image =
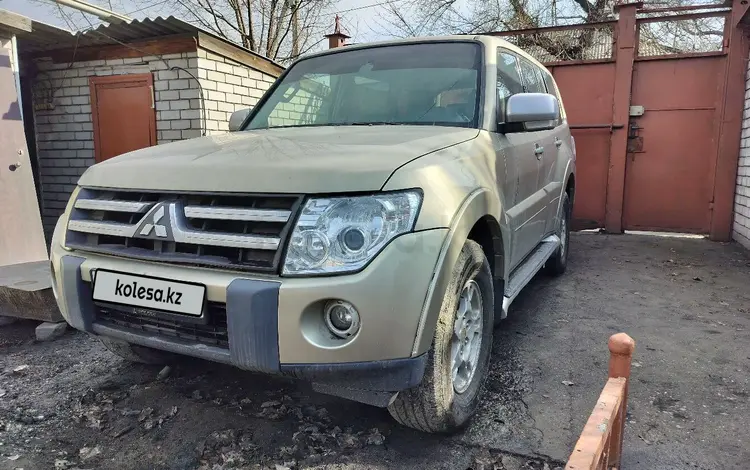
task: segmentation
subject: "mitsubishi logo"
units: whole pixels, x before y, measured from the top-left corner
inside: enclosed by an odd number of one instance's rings
[[[134,233],[137,238],[144,238],[160,240],[174,240],[173,231],[171,216],[175,202],[159,202],[142,218]]]
[[[143,227],[140,232],[141,235],[148,236],[154,230],[157,237],[166,238],[167,236],[167,231],[165,226],[160,224],[159,223],[165,214],[165,209],[164,205],[160,205],[157,210],[153,212],[152,217],[152,223],[146,223]]]

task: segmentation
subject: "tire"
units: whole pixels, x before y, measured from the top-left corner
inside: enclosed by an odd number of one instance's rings
[[[455,431],[466,425],[478,406],[480,391],[487,376],[493,337],[494,315],[494,295],[493,282],[489,263],[480,245],[469,239],[462,249],[452,274],[441,308],[431,349],[428,356],[424,378],[418,387],[400,392],[388,409],[393,418],[403,425],[422,431],[433,433]],[[474,303],[473,316],[469,313],[465,316],[477,319],[460,329],[459,334],[481,340],[479,345],[463,348],[469,351],[468,356],[475,357],[476,366],[473,374],[458,374],[458,378],[454,383],[452,369],[452,347],[458,345],[458,336],[454,334],[455,323],[460,316],[458,309],[464,294],[470,290],[475,297],[479,294],[480,304]],[[476,324],[481,326],[481,331],[470,335]],[[458,369],[464,372],[470,369]]]
[[[139,363],[157,365],[165,365],[174,362],[176,358],[174,354],[142,346],[133,344],[123,341],[105,337],[99,337],[99,339],[106,348],[115,354],[128,361]]]
[[[560,246],[548,260],[545,266],[545,272],[550,275],[555,276],[561,275],[566,271],[570,240],[570,224],[572,208],[568,194],[564,192],[561,206],[560,223],[557,230],[557,234],[560,238],[561,242]]]

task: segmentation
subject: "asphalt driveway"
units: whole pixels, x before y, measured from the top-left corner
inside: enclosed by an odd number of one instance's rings
[[[655,469],[744,469],[750,466],[749,396],[750,348],[750,255],[735,245],[696,240],[625,235],[574,234],[568,274],[558,279],[538,276],[511,308],[511,316],[496,331],[492,368],[478,416],[464,432],[454,437],[424,435],[394,424],[385,411],[313,393],[304,384],[260,376],[201,361],[186,360],[160,375],[160,368],[128,364],[104,350],[94,338],[72,332],[52,343],[34,343],[32,322],[22,322],[0,328],[0,469],[95,468],[154,469],[293,468],[534,469],[555,468],[567,458],[605,382],[608,356],[606,342],[610,334],[624,330],[637,341],[622,468]]]

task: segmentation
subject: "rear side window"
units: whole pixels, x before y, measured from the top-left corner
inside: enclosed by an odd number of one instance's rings
[[[538,67],[534,65],[530,62],[524,59],[520,59],[520,68],[525,92],[530,93],[546,93],[547,91],[542,74]]]

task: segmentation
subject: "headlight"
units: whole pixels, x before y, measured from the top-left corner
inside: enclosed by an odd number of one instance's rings
[[[394,238],[413,229],[421,201],[421,193],[414,191],[390,193],[359,197],[314,198],[307,201],[293,231],[289,244],[282,274],[291,275],[338,273],[357,271],[366,265],[387,244]]]

